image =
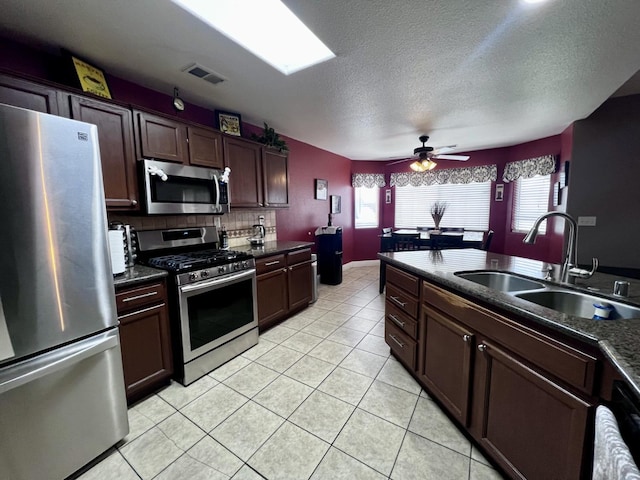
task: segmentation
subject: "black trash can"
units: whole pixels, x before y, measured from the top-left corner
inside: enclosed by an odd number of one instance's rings
[[[320,277],[320,283],[332,285],[339,285],[342,281],[342,227],[328,226],[326,227],[318,227],[315,233],[317,240],[318,269]]]

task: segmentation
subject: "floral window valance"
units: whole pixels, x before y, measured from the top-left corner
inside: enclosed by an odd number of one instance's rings
[[[370,173],[357,173],[352,175],[352,187],[364,187],[368,188],[379,187],[381,188],[386,186],[384,174]]]
[[[548,175],[556,171],[556,158],[553,154],[519,161],[510,162],[505,165],[503,177],[503,182],[509,182],[517,180],[519,178],[531,178],[537,175]]]
[[[469,167],[420,172],[411,172],[391,173],[390,185],[400,187],[409,185],[414,186],[440,184],[466,184],[476,182],[497,181],[497,165],[484,165],[486,166]]]

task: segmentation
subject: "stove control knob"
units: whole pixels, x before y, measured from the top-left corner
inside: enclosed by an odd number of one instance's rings
[[[237,262],[233,264],[233,267],[235,271],[240,270],[241,266],[240,263]]]
[[[225,267],[223,266],[219,266],[218,269],[218,273],[222,274],[225,273]]]
[[[198,274],[196,273],[192,273],[190,274],[189,275],[189,280],[193,281],[198,279]]]
[[[242,266],[245,268],[249,268],[249,261],[247,260],[245,260],[242,262]]]
[[[210,277],[209,276],[209,271],[205,270],[201,272],[201,277],[204,278]]]

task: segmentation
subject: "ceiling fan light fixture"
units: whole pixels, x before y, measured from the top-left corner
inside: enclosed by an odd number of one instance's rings
[[[418,160],[410,164],[411,169],[417,172],[423,172],[428,171],[434,169],[437,165],[437,163],[431,160],[427,159],[421,159],[423,160]]]

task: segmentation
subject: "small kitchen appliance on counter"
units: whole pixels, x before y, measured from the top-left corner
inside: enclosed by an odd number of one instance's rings
[[[258,343],[258,331],[255,260],[249,253],[221,249],[216,227],[203,226],[180,229],[138,231],[139,257],[143,264],[169,271],[170,288],[169,293],[176,376],[184,386],[189,384]]]
[[[248,238],[249,241],[252,246],[261,246],[265,244],[266,231],[264,225],[260,224],[257,224],[252,226],[254,230],[253,232],[253,236]]]
[[[17,480],[66,478],[114,445],[129,432],[112,271],[110,262],[104,191],[96,125],[0,104],[0,176],[3,200],[0,204],[0,217],[3,227],[0,231],[0,264],[3,273],[0,277],[0,478]]]

